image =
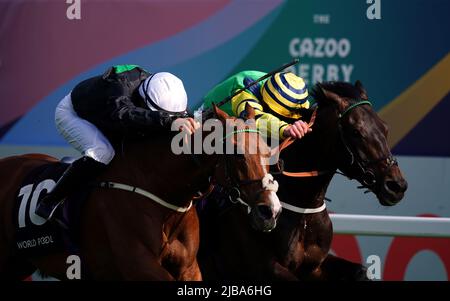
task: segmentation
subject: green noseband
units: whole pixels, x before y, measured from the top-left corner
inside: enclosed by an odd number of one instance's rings
[[[339,114],[339,119],[341,119],[349,112],[356,107],[361,106],[359,105],[364,105],[366,104],[372,106],[372,104],[371,102],[367,100],[362,100],[362,99],[357,102],[351,105],[347,108],[343,112]]]

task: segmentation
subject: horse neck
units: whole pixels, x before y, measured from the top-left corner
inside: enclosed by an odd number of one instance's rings
[[[154,194],[172,204],[180,206],[185,206],[191,202],[193,196],[199,191],[207,188],[208,181],[215,163],[213,156],[201,156],[201,167],[192,156],[188,154],[175,155],[170,148],[171,137],[166,137],[159,137],[143,142],[134,141],[126,143],[122,146],[122,151],[117,154],[105,176],[105,180],[117,182],[141,188]]]
[[[332,107],[318,108],[316,121],[313,127],[313,131],[300,140],[294,143],[290,148],[286,149],[286,155],[281,157],[285,162],[286,171],[313,171],[325,172],[325,174],[317,177],[297,178],[282,176],[279,180],[281,185],[278,193],[282,199],[286,199],[290,204],[306,208],[312,208],[319,207],[324,200],[325,194],[329,184],[337,168],[338,140],[337,120]]]

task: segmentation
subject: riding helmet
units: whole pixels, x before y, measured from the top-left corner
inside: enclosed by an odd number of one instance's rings
[[[167,72],[158,72],[148,77],[140,86],[139,91],[140,95],[144,98],[149,108],[154,111],[164,111],[172,113],[178,113],[186,111],[187,107],[187,95],[183,83],[179,78],[172,74]]]
[[[263,100],[271,110],[280,115],[288,118],[297,119],[301,117],[299,109],[303,108],[307,109],[309,106],[307,85],[302,78],[290,72],[283,72],[279,73],[276,73],[267,80],[262,87],[262,96]]]

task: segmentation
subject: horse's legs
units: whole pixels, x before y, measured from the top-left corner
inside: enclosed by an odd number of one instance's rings
[[[99,260],[95,260],[98,252],[94,247],[98,241],[92,244],[92,247],[87,247],[85,256],[93,279],[106,280],[137,280],[164,281],[175,280],[173,276],[162,266],[159,259],[148,246],[140,242],[140,238],[128,233],[118,231],[114,234],[107,237],[112,246],[108,249],[105,249],[104,257]],[[119,242],[122,238],[125,242]]]
[[[313,274],[313,278],[321,280],[340,280],[361,281],[365,281],[369,280],[366,273],[367,269],[363,265],[356,263],[328,254],[324,261],[323,261],[321,265]]]
[[[82,256],[90,277],[94,280],[174,280],[172,276],[161,264],[159,253],[161,246],[161,226],[154,208],[146,209],[147,200],[128,199],[131,195],[127,192],[107,190],[100,192],[94,192],[84,208],[82,224]]]
[[[197,260],[194,260],[194,261],[191,266],[188,267],[182,271],[181,271],[179,279],[176,280],[183,281],[201,281],[202,279],[202,275]]]
[[[161,254],[163,266],[178,280],[193,281],[198,281],[203,280],[197,259],[197,255],[199,246],[199,221],[195,210],[191,210],[182,216],[174,219],[167,220],[166,225],[167,225],[166,230],[173,237],[171,241],[167,243],[165,248]],[[171,240],[166,235],[164,239]]]

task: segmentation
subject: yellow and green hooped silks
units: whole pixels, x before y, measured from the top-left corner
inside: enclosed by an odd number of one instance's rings
[[[262,88],[262,93],[263,101],[275,112],[283,116],[296,119],[301,117],[298,110],[302,108],[309,109],[308,92],[307,87],[303,79],[290,72],[285,72],[281,73],[277,73],[268,80],[266,82]]]

